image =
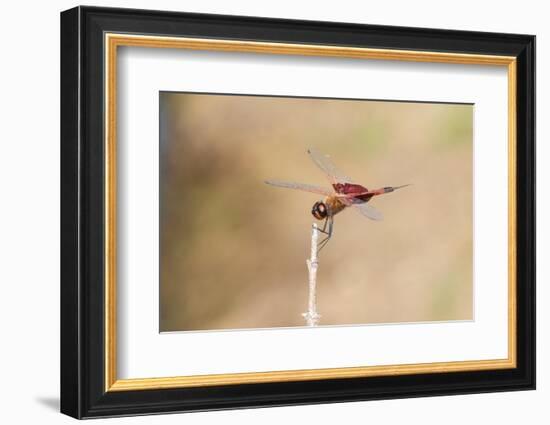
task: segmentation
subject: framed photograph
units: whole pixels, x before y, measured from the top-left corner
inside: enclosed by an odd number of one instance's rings
[[[80,418],[535,389],[535,36],[87,7],[78,7],[61,13],[61,249],[61,412]]]

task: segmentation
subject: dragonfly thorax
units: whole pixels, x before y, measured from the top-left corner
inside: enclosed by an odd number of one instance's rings
[[[330,216],[334,216],[343,210],[347,206],[336,196],[329,196],[323,201],[319,201],[314,204],[312,208],[312,214],[315,218],[319,220],[323,220]]]

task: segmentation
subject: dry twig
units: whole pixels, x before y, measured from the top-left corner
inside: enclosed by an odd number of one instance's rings
[[[306,321],[307,325],[313,327],[318,325],[321,315],[317,312],[316,299],[316,280],[318,265],[318,246],[319,230],[315,222],[312,227],[311,250],[310,259],[306,259],[309,275],[309,287],[308,310],[307,312],[302,314]]]

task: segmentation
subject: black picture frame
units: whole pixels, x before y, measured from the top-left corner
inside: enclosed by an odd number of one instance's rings
[[[76,418],[81,418],[321,403],[535,389],[535,37],[531,35],[474,32],[229,16],[109,8],[77,7],[61,13],[61,412]],[[517,154],[516,158],[517,194],[517,336],[516,341],[517,367],[510,369],[355,378],[129,391],[105,392],[104,255],[105,222],[104,213],[105,168],[104,159],[104,36],[106,32],[147,34],[288,43],[513,56],[517,59]]]

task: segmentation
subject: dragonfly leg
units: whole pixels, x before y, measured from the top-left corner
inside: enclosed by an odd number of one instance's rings
[[[329,238],[332,234],[333,224],[333,217],[332,215],[328,215],[325,219],[323,224],[323,228],[322,229],[318,229],[319,232],[326,234]]]
[[[328,216],[323,227],[323,230],[319,230],[323,233],[327,235],[318,245],[318,253],[324,248],[330,239],[332,235],[333,227],[333,218],[332,216]],[[328,223],[328,230],[325,230],[327,225]]]
[[[319,229],[318,227],[318,231],[322,233],[327,235],[329,234],[326,229],[329,220],[329,216],[327,216],[324,221],[322,229]]]

